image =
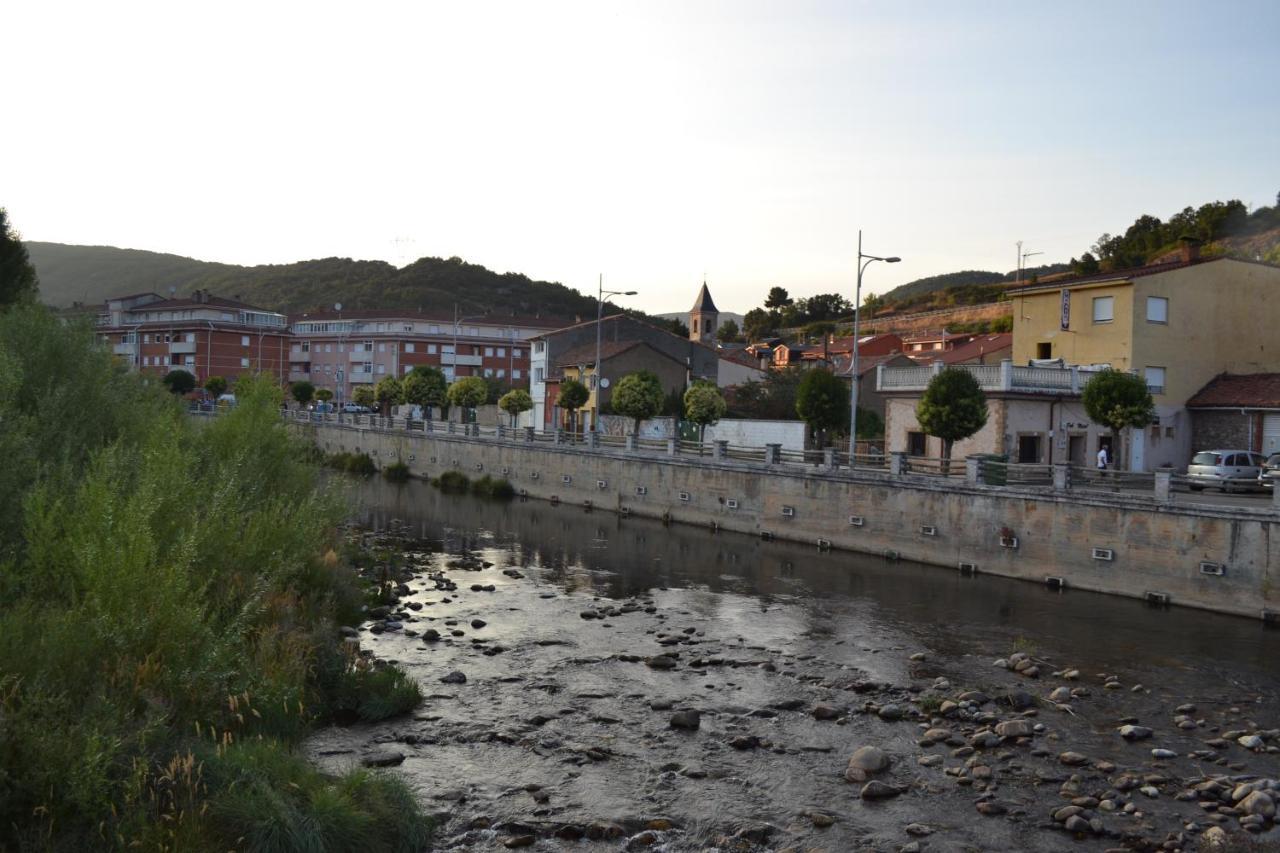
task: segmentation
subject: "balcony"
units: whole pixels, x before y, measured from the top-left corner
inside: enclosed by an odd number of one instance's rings
[[[312,361],[310,352],[301,351],[300,349],[294,348],[290,353],[290,361],[294,363],[309,363]]]
[[[118,343],[113,346],[112,351],[114,355],[123,355],[132,356],[136,354],[137,345],[134,343]]]
[[[292,382],[305,381],[309,381],[311,377],[310,371],[290,370],[288,377],[288,381]]]
[[[456,355],[452,353],[443,353],[441,356],[441,364],[453,366],[481,366],[483,362],[483,357],[479,355]]]
[[[195,341],[176,341],[169,344],[168,352],[171,354],[195,354],[197,345]]]
[[[1063,368],[1051,367],[1029,367],[1015,366],[1007,360],[997,364],[975,364],[953,365],[952,367],[971,373],[984,391],[1061,395],[1081,393],[1085,384],[1099,369],[1073,366]],[[876,390],[884,392],[911,391],[924,391],[932,377],[944,369],[941,364],[928,366],[908,367],[876,367]]]
[[[349,351],[349,361],[354,362],[363,362],[373,360],[374,356],[374,351],[371,349],[367,350],[363,349]]]

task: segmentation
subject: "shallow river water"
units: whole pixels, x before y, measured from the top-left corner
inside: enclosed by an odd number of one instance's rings
[[[362,647],[406,667],[429,697],[413,716],[375,725],[323,730],[307,746],[329,768],[356,764],[373,751],[404,754],[398,768],[440,820],[438,849],[498,850],[526,843],[533,850],[977,850],[1156,849],[1196,849],[1197,835],[1216,821],[1233,833],[1241,828],[1231,810],[1216,815],[1187,790],[1214,775],[1246,780],[1279,777],[1280,633],[1252,621],[1079,592],[1053,592],[1037,585],[679,526],[533,501],[493,502],[442,493],[419,481],[397,486],[374,478],[357,487],[359,522],[373,531],[404,524],[420,561],[391,631],[360,630]],[[875,775],[894,795],[869,801],[844,775],[851,753],[865,744],[884,750],[891,764]],[[1031,737],[971,747],[993,723],[1017,718],[1039,726]],[[1031,656],[1040,674],[1032,679],[992,663],[1019,651]],[[1075,801],[1093,827],[1071,833],[1052,814]],[[1254,751],[1213,738],[1258,731],[1267,745]],[[1130,743],[1116,733],[1124,720],[1154,729],[1152,738]],[[672,715],[683,708],[700,711],[699,729],[673,728]],[[939,708],[970,690],[994,700]],[[464,553],[493,564],[477,571],[456,567]],[[951,740],[920,745],[929,728],[946,730]],[[1178,729],[1176,708],[1187,704],[1194,727]],[[451,592],[426,576],[437,571],[457,585]],[[1078,691],[1066,701],[1048,696],[1062,686]],[[1060,755],[1070,750],[1087,760],[1067,766]],[[1152,748],[1172,750],[1177,757],[1153,758]],[[466,683],[439,681],[458,670]],[[444,637],[424,643],[428,628]]]

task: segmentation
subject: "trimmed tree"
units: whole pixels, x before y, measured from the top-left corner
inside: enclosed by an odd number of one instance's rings
[[[641,422],[645,419],[655,417],[662,409],[665,397],[660,381],[656,375],[649,371],[643,370],[628,374],[619,381],[613,391],[611,398],[611,404],[614,412],[633,419],[633,433],[638,436]]]
[[[292,396],[299,405],[304,406],[308,403],[315,397],[316,391],[314,385],[309,381],[302,380],[291,383],[290,388],[290,392]]]
[[[204,389],[212,398],[216,399],[226,392],[228,385],[227,381],[223,376],[209,376],[204,385]]]
[[[727,405],[718,388],[710,382],[696,382],[685,393],[683,399],[685,419],[699,425],[699,442],[704,439],[706,426],[717,422],[726,413]]]
[[[471,410],[473,421],[475,408],[485,403],[488,397],[489,391],[488,385],[483,377],[477,376],[466,376],[458,379],[448,387],[447,399],[450,404],[464,409],[463,418],[465,422],[466,410]]]
[[[402,381],[405,403],[422,407],[427,412],[429,420],[433,408],[445,406],[447,398],[448,383],[443,371],[433,367],[417,366]]]
[[[400,404],[404,401],[403,390],[401,381],[393,375],[387,375],[378,382],[374,389],[374,394],[383,415],[389,415],[391,406]]]
[[[850,389],[843,381],[827,370],[815,368],[806,371],[797,388],[795,411],[808,425],[812,433],[817,439],[819,448],[825,447],[830,433],[841,428],[848,420]]]
[[[1108,427],[1112,434],[1112,451],[1117,457],[1117,468],[1120,446],[1119,435],[1122,430],[1133,427],[1142,428],[1150,424],[1155,418],[1154,402],[1146,381],[1137,375],[1113,369],[1106,369],[1096,374],[1087,381],[1082,393],[1082,404],[1090,420]]]
[[[952,448],[955,442],[972,436],[986,424],[988,413],[985,396],[976,378],[968,371],[955,368],[946,368],[931,379],[916,409],[917,421],[926,434],[940,438],[943,442],[942,473],[948,474]]]
[[[169,372],[162,378],[162,382],[170,392],[176,395],[184,395],[194,390],[197,384],[195,376],[186,370],[176,369]]]
[[[320,402],[326,403],[332,400],[334,396],[334,392],[330,389],[324,388],[320,388],[315,391],[314,398]]]
[[[360,385],[353,388],[351,398],[351,402],[364,407],[371,408],[376,404],[376,397],[373,386],[367,385]]]
[[[513,389],[501,397],[498,401],[499,408],[510,415],[512,428],[516,426],[520,414],[533,408],[533,400],[529,393],[522,389]]]
[[[559,407],[569,412],[571,421],[570,428],[572,432],[577,432],[577,412],[589,399],[590,393],[583,383],[575,379],[565,379],[560,384],[560,389],[556,403]]]

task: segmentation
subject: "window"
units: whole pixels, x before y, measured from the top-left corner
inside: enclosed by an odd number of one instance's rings
[[[922,457],[926,455],[926,435],[922,432],[916,431],[912,431],[907,433],[907,453],[911,456]]]
[[[496,350],[496,356],[501,358],[506,357],[506,347],[498,347]]]
[[[144,334],[143,337],[143,343],[148,344],[151,342],[150,339],[151,336],[148,334]]]
[[[478,336],[480,330],[476,327],[470,327],[466,333],[470,336]]]
[[[545,346],[545,342],[540,341],[533,343],[533,352],[538,353],[543,353]]]
[[[250,337],[246,335],[241,336],[241,346],[246,346],[246,347],[250,345]]]
[[[513,348],[512,353],[513,357],[518,360],[523,358],[523,351],[518,348]]]
[[[505,378],[505,373],[506,373],[505,369],[498,368],[496,372],[496,377],[500,379]]]
[[[248,368],[250,363],[248,357],[242,357],[240,360],[240,366],[243,368]]]
[[[409,323],[405,323],[403,326],[403,332],[413,332],[413,324]]]
[[[195,359],[193,355],[187,355],[184,360],[184,365],[190,367],[195,367]]]
[[[376,366],[376,370],[377,374],[385,374],[386,370],[386,365],[382,363],[378,363]]]
[[[414,365],[407,365],[407,364],[403,366],[403,373],[407,375],[412,371]]]
[[[699,320],[695,318],[693,321],[693,328],[692,330],[694,334],[698,334],[699,330]]]
[[[1154,367],[1150,366],[1145,369],[1145,377],[1149,390],[1154,394],[1158,394],[1163,393],[1165,387],[1166,371],[1165,367]]]
[[[484,347],[484,353],[483,351],[484,356],[490,358],[494,357],[494,347]]]
[[[189,332],[185,334],[185,341],[189,343],[195,343],[196,337],[194,332]]]
[[[437,325],[433,324],[429,326],[430,330],[430,333],[435,334],[439,334],[441,328]]]
[[[1050,342],[1039,342],[1037,345],[1037,359],[1051,359],[1052,346]]]
[[[378,352],[383,353],[386,351],[386,347],[385,342],[378,342]]]
[[[340,353],[345,353],[345,344],[339,343],[336,350]],[[327,346],[326,349],[327,352]]]
[[[409,353],[415,353],[415,344],[407,341],[404,345],[404,352]]]
[[[438,350],[437,344],[427,344],[427,354],[436,354]]]
[[[1093,317],[1093,323],[1108,323],[1113,321],[1114,317],[1114,296],[1105,296],[1103,297],[1096,297],[1092,299]]]
[[[533,372],[533,382],[544,382],[544,369],[541,367],[536,367]]]
[[[454,346],[451,344],[446,344],[441,346],[441,350],[442,354],[448,355],[452,355],[454,352]]]
[[[521,370],[515,368],[512,372],[512,380],[519,380],[522,378],[521,374]]]
[[[301,345],[301,351],[305,353],[310,353],[310,341],[304,341]]]
[[[486,378],[492,378],[494,374],[493,369],[489,368],[485,368],[483,371],[483,376]]]
[[[1147,322],[1165,324],[1168,322],[1168,299],[1164,297],[1147,297]]]

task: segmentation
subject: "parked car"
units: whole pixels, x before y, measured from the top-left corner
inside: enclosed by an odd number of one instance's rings
[[[1275,481],[1280,478],[1280,453],[1272,453],[1265,461],[1259,476],[1258,481],[1260,486],[1265,489],[1270,490],[1274,488]]]
[[[343,403],[342,410],[343,413],[352,414],[367,414],[372,411],[369,407],[351,402]]]
[[[311,411],[321,414],[331,413],[335,411],[334,403],[321,401],[316,403],[311,407]]]
[[[1244,450],[1218,449],[1195,453],[1187,472],[1188,485],[1194,492],[1207,488],[1219,488],[1225,492],[1234,489],[1250,490],[1258,488],[1260,475],[1265,461],[1261,454]]]

